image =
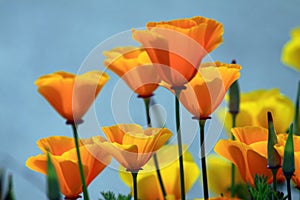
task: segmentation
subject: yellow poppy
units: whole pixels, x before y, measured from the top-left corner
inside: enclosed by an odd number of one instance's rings
[[[295,186],[299,191],[300,189],[300,136],[293,135],[294,147],[294,153],[295,167],[295,171],[293,176],[292,177],[293,183],[294,181]],[[281,157],[283,158],[284,154],[284,149],[288,134],[278,134],[278,143],[279,144],[275,145],[275,148]]]
[[[42,76],[35,81],[36,86],[38,87],[38,91],[51,105],[56,111],[70,123],[82,121],[82,117],[87,111],[104,85],[109,79],[109,77],[106,73],[98,71],[92,71],[85,73],[81,75],[76,75],[69,73],[60,71],[52,74]]]
[[[142,44],[146,50],[152,62],[156,64],[155,67],[162,80],[174,87],[181,87],[192,79],[196,74],[203,57],[208,53],[220,45],[223,39],[222,36],[224,31],[222,24],[212,19],[196,16],[198,17],[180,19],[164,22],[149,22],[147,25],[147,30],[133,30],[133,38]]]
[[[209,155],[207,158],[207,166],[210,166],[207,168],[208,186],[208,187],[213,194],[218,195],[222,194],[226,196],[226,197],[230,197],[230,190],[229,190],[231,186],[231,176],[230,176],[232,168],[232,163],[222,157],[215,155]],[[244,182],[237,168],[235,168],[235,184],[240,184],[244,183]]]
[[[160,171],[164,185],[167,195],[167,199],[180,199],[180,182],[178,161],[177,159],[178,155],[177,154],[178,150],[176,145],[166,145],[161,148],[157,153],[158,162],[160,167]],[[145,200],[153,200],[164,199],[161,190],[160,185],[158,180],[154,162],[152,157],[147,164],[143,167],[142,171],[141,169],[137,178],[138,184],[138,198]],[[191,188],[198,178],[200,171],[191,154],[186,150],[183,155],[184,168],[185,172],[185,187],[187,193]],[[120,170],[120,176],[126,185],[132,189],[132,178],[130,173]],[[151,188],[148,187],[151,186]]]
[[[108,152],[124,167],[129,171],[133,172],[139,170],[148,162],[151,157],[153,153],[163,146],[169,139],[172,135],[171,131],[165,128],[148,128],[144,130],[141,126],[134,124],[118,124],[118,125],[107,127],[102,127],[103,131],[108,138],[110,142],[104,142],[100,145]]]
[[[46,138],[42,139],[37,142],[38,146],[44,154],[39,154],[39,155],[30,157],[26,162],[26,166],[30,169],[46,175],[47,173],[47,157],[46,153],[48,149],[51,156],[51,159],[57,174],[61,192],[65,195],[65,197],[70,199],[78,197],[82,190],[82,186],[79,172],[77,155],[73,137],[72,138],[61,136],[53,136]],[[98,136],[88,139],[84,139],[80,141],[80,151],[84,173],[87,187],[91,183],[96,176],[108,165],[111,160],[111,156],[101,149],[95,150],[96,142],[101,143],[105,141],[105,139]],[[93,155],[90,151],[91,148],[93,151]]]
[[[131,89],[141,97],[147,97],[152,96],[154,91],[158,86],[160,80],[157,74],[147,53],[144,49],[136,47],[128,46],[126,47],[119,47],[112,49],[108,51],[104,51],[103,54],[108,58],[104,61],[104,65],[106,66],[115,73],[123,79]]]
[[[281,133],[286,132],[290,124],[293,120],[294,112],[294,105],[292,101],[281,93],[278,89],[274,89],[266,90],[260,89],[262,90],[257,90],[246,93],[241,93],[240,106],[240,111],[236,118],[236,127],[251,126],[258,126],[268,128],[267,115],[268,110],[272,113],[274,124],[275,129],[277,133]],[[225,128],[229,131],[232,126],[232,116],[227,112],[224,119],[225,111],[224,109],[219,112],[219,118],[224,121]]]
[[[254,185],[254,178],[256,174],[261,175],[267,176],[270,183],[272,180],[272,174],[271,170],[267,168],[268,163],[267,156],[267,152],[268,130],[261,127],[242,127],[240,128],[233,128],[232,131],[233,135],[236,137],[236,141],[230,140],[221,140],[216,144],[215,149],[216,153],[226,158],[232,162],[236,165],[244,181],[253,185]],[[280,169],[277,174],[277,180],[282,181],[284,178]]]
[[[284,64],[293,68],[299,71],[300,71],[300,31],[300,27],[299,27],[292,29],[290,36],[291,34],[291,40],[287,42],[284,46],[282,50],[282,54],[281,59]]]

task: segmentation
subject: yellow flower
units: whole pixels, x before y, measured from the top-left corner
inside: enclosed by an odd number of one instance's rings
[[[197,16],[192,18],[179,19],[166,22],[149,22],[147,25],[147,30],[133,30],[133,38],[142,44],[146,50],[152,62],[156,64],[155,67],[162,80],[175,87],[178,86],[182,86],[191,80],[195,75],[202,59],[205,55],[220,45],[223,39],[222,36],[224,31],[222,24],[212,19]]]
[[[193,79],[187,84],[187,88],[181,91],[180,96],[180,101],[187,110],[196,118],[209,117],[212,112],[217,108],[222,101],[227,91],[232,83],[239,78],[241,66],[234,64],[227,64],[219,62],[213,63],[205,63],[201,65],[199,71]]]
[[[167,195],[167,199],[180,199],[180,184],[179,169],[177,157],[177,145],[166,145],[161,148],[157,153],[158,163],[159,161],[160,170],[166,191]],[[138,184],[138,198],[145,200],[152,200],[163,199],[163,197],[160,186],[155,169],[155,165],[152,157],[147,164],[143,167],[143,171],[141,169],[137,178]],[[184,162],[185,178],[185,188],[187,193],[199,177],[199,169],[197,165],[194,161],[192,156],[189,152],[185,151],[183,155]],[[132,189],[132,181],[131,174],[122,170],[120,172],[121,179],[125,182],[125,184]],[[148,186],[152,186],[150,190]]]
[[[300,27],[296,27],[298,28],[294,28],[291,32],[291,40],[285,44],[282,50],[282,55],[281,59],[284,64],[293,68],[299,71],[300,71]]]
[[[293,135],[294,147],[294,153],[295,167],[295,171],[293,176],[292,177],[293,182],[295,183],[295,187],[299,190],[300,190],[300,136]],[[283,158],[284,154],[284,149],[288,134],[278,134],[278,143],[279,144],[275,145],[275,148],[281,157]]]
[[[227,197],[230,197],[230,190],[229,190],[231,186],[231,178],[230,173],[231,175],[232,166],[231,162],[230,162],[222,157],[215,155],[209,155],[207,158],[207,166],[209,166],[207,169],[208,182],[208,186],[211,192],[217,195],[223,194]],[[244,182],[237,168],[235,168],[235,184],[240,184],[244,183]]]
[[[66,119],[68,123],[81,122],[83,116],[87,111],[100,91],[104,85],[109,79],[109,77],[106,73],[98,71],[91,71],[77,76],[73,74],[60,71],[62,72],[56,72],[52,74],[45,75],[37,79],[35,83],[38,88],[38,91],[51,105],[62,117]]]
[[[267,115],[268,110],[272,113],[274,122],[274,126],[277,133],[281,133],[286,132],[290,124],[293,120],[294,114],[294,106],[292,101],[288,98],[280,93],[279,89],[273,89],[269,90],[257,90],[246,93],[241,93],[240,111],[236,118],[236,127],[251,126],[258,126],[268,128]],[[232,118],[230,114],[226,112],[224,127],[229,131],[232,126]],[[219,112],[219,118],[223,120],[224,118],[225,110]]]
[[[126,46],[128,47],[120,47],[112,49],[108,51],[104,51],[103,54],[108,58],[104,61],[104,65],[106,66],[115,73],[123,79],[131,89],[141,97],[147,97],[152,96],[153,92],[158,86],[160,80],[147,53],[144,49],[136,47]]]
[[[215,147],[215,151],[220,155],[226,158],[232,162],[236,165],[244,181],[253,185],[254,183],[254,178],[256,174],[261,175],[267,176],[270,183],[272,180],[272,174],[271,170],[267,168],[268,163],[267,156],[267,152],[268,130],[261,127],[242,127],[240,128],[233,128],[232,131],[233,135],[236,137],[236,141],[230,140],[221,140],[217,143]],[[277,174],[277,180],[283,180],[283,176],[280,169]]]
[[[154,152],[156,151],[164,145],[172,135],[171,131],[165,128],[148,128],[144,130],[141,126],[134,124],[118,124],[118,125],[107,127],[103,127],[102,129],[105,134],[108,138],[110,142],[105,142],[100,144],[108,152],[124,167],[129,171],[133,172],[141,169],[149,160]]]
[[[51,137],[45,138],[38,141],[37,144],[44,154],[40,154],[36,156],[30,157],[26,162],[26,166],[30,169],[46,175],[47,173],[47,149],[51,156],[52,161],[57,174],[61,192],[65,195],[66,198],[77,198],[82,191],[82,186],[79,172],[77,155],[73,137],[72,138],[61,136],[53,136]],[[105,141],[105,139],[99,136],[88,139],[82,139],[80,142],[80,151],[84,172],[87,187],[91,183],[96,176],[110,163],[111,157],[106,152],[101,149],[95,149],[96,143],[101,143]]]

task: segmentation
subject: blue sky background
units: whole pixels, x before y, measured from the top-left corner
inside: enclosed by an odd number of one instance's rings
[[[77,0],[55,0],[51,1],[41,0],[0,0],[0,64],[1,68],[0,91],[1,95],[0,114],[0,167],[4,167],[14,174],[16,199],[46,199],[44,190],[45,184],[44,176],[26,169],[25,162],[28,157],[40,153],[35,144],[38,139],[52,135],[72,135],[70,127],[65,126],[63,119],[59,116],[37,92],[34,82],[39,76],[61,70],[76,73],[86,57],[97,45],[113,35],[135,28],[144,27],[147,22],[189,17],[198,15],[213,18],[223,23],[225,31],[223,44],[211,54],[213,59],[229,63],[234,57],[243,67],[240,80],[241,88],[243,92],[259,89],[279,88],[282,93],[294,100],[296,95],[296,86],[299,79],[299,73],[283,65],[280,60],[282,46],[289,40],[289,31],[293,28],[300,25],[300,1],[296,0],[281,1],[277,0],[272,1],[200,0],[181,1],[177,0],[155,0],[149,1],[127,0],[115,0],[109,1],[91,0],[87,1]],[[98,199],[100,191],[111,190],[126,194],[130,190],[121,182],[115,169],[107,168],[90,186],[91,199]],[[109,72],[112,79],[106,86],[97,99],[96,106],[98,118],[102,125],[111,125],[115,123],[114,118],[109,112],[110,106],[110,95],[117,80],[116,76]],[[130,113],[134,122],[146,125],[140,110],[144,111],[142,102],[132,98],[130,102]],[[166,92],[165,97],[155,99],[164,106],[165,111],[172,112],[173,98]],[[201,189],[198,182],[190,193],[190,197],[199,197]],[[191,150],[197,160],[198,149],[197,143],[191,145]],[[173,119],[168,118],[170,126]],[[157,93],[165,93],[160,89]]]

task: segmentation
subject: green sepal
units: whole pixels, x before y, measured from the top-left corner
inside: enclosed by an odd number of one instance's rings
[[[287,179],[290,179],[293,174],[295,170],[294,152],[293,135],[293,124],[291,124],[289,131],[287,140],[285,146],[284,151],[283,164],[282,169],[284,174]]]
[[[60,189],[58,180],[57,175],[55,169],[51,160],[51,157],[49,152],[47,152],[47,193],[49,200],[60,200],[61,198]]]
[[[238,80],[237,80],[230,86],[229,91],[229,111],[231,114],[235,114],[239,113],[240,99],[240,92]]]
[[[268,168],[272,169],[276,169],[280,168],[280,163],[281,159],[280,156],[274,147],[277,143],[277,136],[275,130],[272,116],[271,112],[269,112],[267,113],[268,121],[268,149],[267,147],[268,153]]]

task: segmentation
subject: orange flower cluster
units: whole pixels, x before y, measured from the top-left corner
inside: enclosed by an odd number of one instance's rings
[[[142,47],[118,47],[104,52],[106,58],[104,65],[123,79],[127,84],[139,97],[148,98],[153,94],[160,84],[174,91],[181,90],[180,101],[196,119],[207,118],[217,108],[231,84],[239,78],[241,66],[234,64],[229,64],[218,62],[200,64],[204,57],[222,43],[223,25],[215,20],[202,17],[195,17],[187,19],[180,19],[167,22],[149,22],[146,26],[146,30],[133,30],[132,37],[140,43]],[[47,152],[50,153],[60,186],[61,192],[68,198],[77,198],[82,191],[82,173],[77,168],[82,164],[84,177],[87,185],[109,164],[112,155],[127,171],[135,173],[145,166],[155,152],[159,150],[171,137],[172,133],[167,128],[150,128],[144,129],[140,126],[135,124],[119,124],[101,128],[109,141],[99,136],[79,140],[79,147],[76,146],[77,138],[74,133],[74,139],[61,136],[55,136],[39,140],[37,144],[44,154],[28,158],[26,165],[31,169],[46,174]],[[64,119],[76,129],[76,125],[83,122],[83,117],[90,107],[102,88],[110,78],[105,72],[92,71],[81,75],[76,75],[65,72],[58,72],[40,77],[35,83],[39,92]],[[179,188],[179,183],[172,181],[174,187],[167,186],[168,192],[173,191],[168,195],[180,198],[177,190],[173,192],[174,188]],[[187,161],[187,168],[192,168],[194,172],[199,173],[189,155]],[[187,188],[191,187],[195,180],[187,178],[188,182]],[[80,160],[76,153],[82,155],[82,163],[80,164]],[[168,169],[177,171],[176,167],[172,165]],[[260,153],[257,157],[263,160],[263,157]],[[253,173],[248,168],[246,172]],[[247,175],[242,178],[250,179]],[[249,159],[243,157],[245,162]],[[161,193],[156,195],[161,198]],[[245,155],[242,151],[239,155]],[[142,179],[145,183],[146,178]]]

